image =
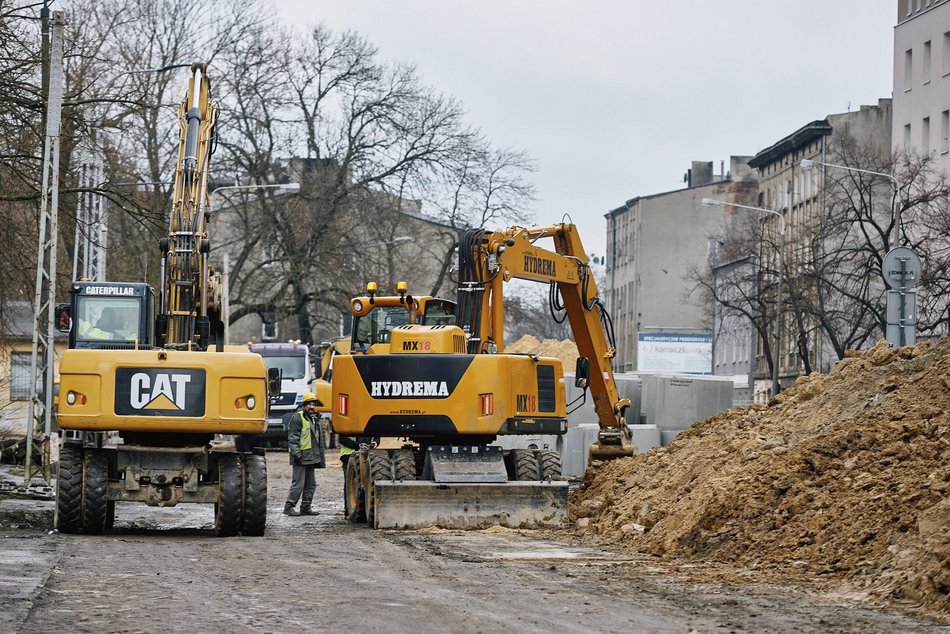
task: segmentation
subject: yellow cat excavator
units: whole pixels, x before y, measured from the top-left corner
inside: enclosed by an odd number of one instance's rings
[[[404,438],[407,443],[396,450],[364,445],[346,467],[344,495],[346,517],[380,528],[411,528],[431,526],[474,528],[495,524],[523,527],[560,525],[566,520],[568,483],[561,480],[559,455],[550,449],[503,449],[492,444],[499,435],[562,434],[567,430],[567,406],[562,363],[556,358],[504,353],[503,284],[514,278],[550,284],[552,312],[566,312],[580,355],[575,372],[575,385],[591,391],[601,427],[598,440],[589,450],[592,460],[632,455],[635,450],[624,415],[630,401],[619,397],[610,364],[615,352],[609,316],[602,305],[576,227],[570,223],[543,227],[512,227],[502,231],[469,230],[460,241],[457,301],[429,305],[443,315],[439,320],[423,312],[421,319],[388,323],[382,311],[368,325],[356,324],[353,337],[357,347],[357,329],[373,334],[387,347],[366,355],[342,355],[334,358],[332,418],[334,431],[345,436]],[[353,315],[365,318],[372,295],[352,300]],[[552,238],[554,248],[543,248],[535,242]]]
[[[156,308],[153,289],[142,283],[74,282],[69,305],[57,306],[57,322],[69,335],[69,348],[61,358],[57,423],[70,437],[60,452],[55,526],[62,532],[96,534],[112,527],[116,502],[142,502],[154,506],[174,506],[180,503],[214,503],[216,535],[263,535],[266,523],[266,468],[263,454],[216,451],[210,443],[216,434],[255,434],[265,430],[270,393],[279,393],[279,373],[268,372],[261,357],[242,346],[224,346],[220,277],[208,264],[209,242],[207,228],[210,212],[207,182],[217,109],[211,98],[205,64],[194,64],[187,94],[179,109],[180,140],[168,236],[160,241],[162,283]],[[119,442],[102,442],[107,432]]]

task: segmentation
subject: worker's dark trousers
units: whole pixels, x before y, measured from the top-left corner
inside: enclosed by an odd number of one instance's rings
[[[292,481],[285,506],[285,508],[294,508],[302,494],[301,509],[309,509],[311,506],[316,487],[315,474],[315,465],[292,465]]]

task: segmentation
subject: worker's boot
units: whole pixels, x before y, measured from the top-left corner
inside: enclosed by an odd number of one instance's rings
[[[290,502],[286,502],[284,507],[283,514],[290,516],[299,516],[301,513],[294,508],[294,504]]]
[[[299,514],[302,515],[318,515],[319,513],[318,511],[314,510],[308,505],[302,505]]]

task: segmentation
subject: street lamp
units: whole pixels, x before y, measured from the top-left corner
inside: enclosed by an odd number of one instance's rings
[[[224,191],[243,190],[252,190],[269,188],[273,188],[285,191],[296,192],[300,190],[300,182],[290,182],[292,183],[274,184],[260,184],[238,185],[217,187],[209,193],[209,197],[213,197],[216,193]]]
[[[808,159],[803,159],[800,163],[801,169],[811,169],[817,166],[820,166],[867,174],[886,178],[890,180],[894,188],[894,194],[892,198],[892,225],[897,225],[898,235],[898,241],[903,243],[903,232],[902,221],[898,219],[897,207],[899,192],[899,184],[897,178],[891,174],[842,165],[834,164]]]
[[[226,252],[224,255],[222,282],[222,314],[224,326],[224,343],[228,345],[229,341],[230,304],[229,295],[229,259]],[[290,182],[292,183],[275,184],[222,186],[216,188],[209,193],[209,200],[217,193],[222,192],[240,190],[254,190],[258,189],[271,188],[283,191],[296,192],[300,190],[300,182]]]
[[[779,393],[780,387],[778,375],[780,354],[782,322],[782,311],[781,306],[783,298],[783,284],[785,272],[784,259],[786,243],[786,222],[783,214],[774,210],[711,199],[703,198],[700,203],[705,206],[711,206],[722,207],[726,206],[776,215],[780,222],[779,230],[780,236],[777,294],[776,301],[777,323],[774,350],[775,349],[772,371],[772,392],[774,397]]]

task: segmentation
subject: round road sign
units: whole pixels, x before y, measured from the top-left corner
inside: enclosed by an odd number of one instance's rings
[[[920,258],[911,248],[902,246],[894,248],[887,253],[882,262],[882,272],[884,280],[891,289],[912,288],[917,285],[922,271]]]

